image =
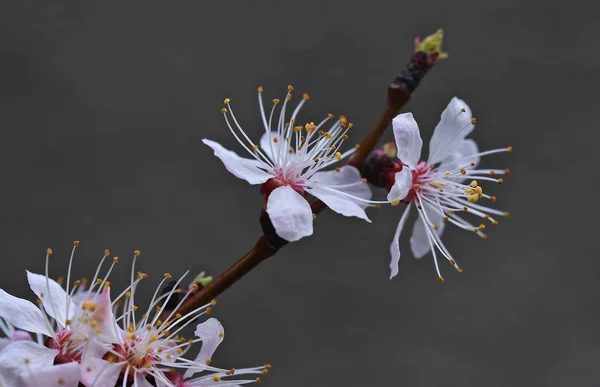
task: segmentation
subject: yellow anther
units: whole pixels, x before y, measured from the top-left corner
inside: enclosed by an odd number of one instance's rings
[[[293,91],[294,89],[295,88],[291,85],[288,85],[287,88],[289,91]]]
[[[298,146],[297,149],[298,151],[302,150],[302,146]]]
[[[470,165],[472,167],[474,167],[476,164],[473,162],[471,162]]]
[[[467,198],[468,202],[472,203],[476,203],[479,199],[479,196],[474,194],[475,195],[468,195]]]
[[[165,278],[169,279],[173,277],[172,276],[170,273],[165,273],[163,274],[164,278]]]
[[[328,119],[331,119],[335,116],[333,114],[329,113],[328,115]]]
[[[191,285],[190,289],[194,291],[198,290],[199,286],[198,285],[194,283],[195,284]]]
[[[332,138],[332,134],[328,132],[327,132],[323,134],[325,138],[330,139]]]
[[[365,183],[367,183],[367,179],[366,178],[362,178],[362,182]]]
[[[436,224],[433,224],[433,226],[434,230],[438,230],[439,228],[440,227]]]
[[[212,313],[212,308],[208,307],[206,310],[206,314],[209,315]]]
[[[277,143],[278,142],[278,138],[276,137],[274,137],[272,141],[275,143]]]
[[[466,112],[466,110],[463,106],[463,108],[461,108],[461,112],[464,113]]]
[[[320,162],[319,161],[319,158],[315,158],[312,160],[316,163]]]
[[[439,276],[438,279],[440,283],[444,283],[444,281],[445,281],[443,277]]]
[[[468,212],[468,208],[465,206],[464,205],[463,210],[464,212]]]
[[[507,169],[503,169],[505,170],[503,171],[505,175],[509,175],[511,172],[512,171],[508,168],[505,168]]]
[[[510,213],[509,212],[505,212],[504,211],[503,216],[508,217],[510,216]]]
[[[305,128],[307,131],[309,133],[313,132],[316,128],[316,124],[315,126],[314,122],[310,122],[310,123],[305,124]]]
[[[470,184],[470,185],[472,188],[476,188],[478,185],[477,181],[475,180],[473,180]]]
[[[334,145],[332,145],[328,148],[332,151],[334,151],[336,148],[336,146]]]
[[[390,204],[393,206],[395,206],[399,205],[400,201],[401,200],[394,200],[393,202],[392,200]]]
[[[47,248],[46,252],[48,256],[49,255],[52,255],[53,251],[51,248]]]
[[[495,175],[495,171],[492,170],[488,172],[489,176],[494,176]]]
[[[70,319],[66,319],[65,324],[66,325],[70,325],[72,324],[72,320]]]
[[[474,188],[475,191],[479,196],[481,198],[483,194],[483,190],[482,190],[481,186],[478,186]]]
[[[300,141],[303,142],[305,141],[305,137],[304,136],[300,136]]]
[[[104,251],[104,255],[108,257],[108,255],[109,257],[111,253],[110,250],[106,249]]]
[[[498,199],[494,196],[492,196],[488,199],[492,202],[494,202]]]
[[[231,375],[235,374],[235,369],[233,368],[228,371],[226,371],[226,375]]]
[[[340,167],[336,167],[335,170],[336,172],[340,172],[341,168]]]
[[[459,267],[457,269],[456,267],[456,271],[459,273],[462,273],[463,271],[463,269]]]
[[[259,93],[263,92],[263,87],[262,86],[258,86],[257,90]]]
[[[216,299],[212,299],[210,303],[211,303],[211,305],[215,306],[217,303]]]
[[[255,380],[256,383],[261,383],[262,381],[263,380],[259,377],[258,376]]]
[[[344,134],[345,135],[343,135],[340,137],[344,140],[346,140],[350,137],[349,136]]]
[[[299,126],[294,126],[293,128],[294,132],[300,132],[302,130],[302,126],[301,125]]]
[[[492,224],[495,225],[499,224],[500,223],[496,220],[492,220]]]
[[[268,374],[269,372],[269,370],[265,368],[266,369],[264,369],[260,372],[263,374]]]
[[[280,99],[276,98],[271,101],[275,104],[278,104],[280,101]]]
[[[137,278],[140,279],[142,279],[147,278],[147,274],[146,274],[142,272],[138,272],[137,274]]]
[[[131,296],[131,292],[130,291],[126,291],[125,294],[126,297],[130,297]]]
[[[98,285],[102,283],[104,281],[100,278],[97,278],[96,280],[96,284],[98,284]]]
[[[256,151],[260,148],[255,144],[254,144],[251,149],[254,151]]]
[[[81,241],[75,240],[72,242],[74,246],[78,246],[80,242]]]
[[[500,184],[504,183],[503,182],[503,179],[501,178],[499,179],[498,179],[497,183]]]
[[[485,229],[486,226],[484,224],[480,224],[479,226],[479,230],[481,231]]]
[[[293,95],[290,93],[286,95],[286,100],[289,100],[287,101],[291,100]]]
[[[508,152],[512,152],[513,151],[513,147],[512,146],[508,146],[506,150]]]
[[[135,333],[129,332],[126,334],[126,338],[130,340],[134,340],[136,337]]]
[[[61,276],[59,276],[56,280],[57,283],[61,285],[62,285],[62,284],[64,280],[65,279]]]
[[[449,222],[449,217],[448,216],[444,216],[443,219],[443,220],[447,222],[448,220]]]
[[[460,171],[461,174],[465,175],[466,173],[466,172],[465,168],[461,168]]]
[[[418,190],[420,188],[420,184],[414,184],[413,187],[414,190]]]
[[[360,144],[356,144],[355,147],[355,149],[359,149],[360,148]]]
[[[348,123],[348,129],[351,129],[353,127],[353,123]]]
[[[305,100],[309,100],[310,98],[310,96],[306,93],[305,92],[302,96],[303,99]]]
[[[133,252],[135,256],[139,256],[141,254],[140,250],[134,250]]]
[[[118,263],[119,259],[118,255],[117,257],[116,255],[114,258],[113,256],[113,261],[114,263]]]
[[[456,262],[452,259],[450,259],[449,262],[451,265],[456,265]]]
[[[338,161],[342,159],[342,154],[340,152],[336,152],[334,156],[335,156],[335,157]]]
[[[212,360],[210,359],[206,359],[205,362],[206,365],[210,366],[212,362]]]
[[[476,119],[474,116],[471,120],[471,124],[474,125],[476,124]]]
[[[215,375],[213,378],[213,379],[215,382],[219,382],[221,378],[220,377],[219,375]]]
[[[340,118],[341,123],[345,125],[348,123],[347,119],[344,115],[340,115],[339,120]]]
[[[271,368],[271,365],[269,364],[264,364],[264,367],[267,368]]]
[[[222,339],[223,337],[224,339],[224,333],[220,332],[222,333],[219,333],[218,337]]]
[[[82,283],[81,282],[80,280],[76,280],[75,282],[74,280],[73,286],[78,286]]]

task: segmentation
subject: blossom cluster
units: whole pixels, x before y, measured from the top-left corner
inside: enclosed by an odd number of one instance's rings
[[[148,276],[136,270],[136,261],[141,252],[134,250],[130,284],[115,297],[111,295],[110,274],[119,261],[118,257],[110,257],[110,252],[106,250],[91,281],[77,280],[71,283],[71,270],[78,241],[74,241],[65,286],[49,277],[48,268],[52,250],[47,250],[45,275],[26,272],[30,288],[37,297],[38,304],[11,295],[0,288],[0,330],[7,336],[0,339],[0,386],[68,386],[104,387],[121,386],[193,387],[218,385],[231,386],[260,382],[260,375],[267,373],[269,366],[237,369],[223,369],[211,365],[212,355],[223,340],[225,330],[217,319],[210,317],[214,301],[183,314],[176,311],[192,293],[198,290],[199,282],[194,280],[184,291],[181,287],[185,274],[162,292],[172,275],[165,273],[144,313],[139,313],[135,300],[138,284]],[[194,360],[184,357],[197,342],[201,347]],[[184,328],[195,325],[194,337],[187,339],[181,334]]]
[[[414,258],[421,258],[431,251],[436,272],[440,281],[444,281],[438,264],[438,255],[444,258],[458,271],[462,271],[441,238],[446,223],[471,232],[483,239],[487,238],[485,223],[473,224],[458,214],[466,213],[496,225],[498,216],[508,216],[508,212],[498,210],[477,203],[482,199],[494,202],[497,197],[485,194],[479,183],[483,181],[503,184],[502,175],[509,175],[509,169],[482,169],[477,167],[482,156],[512,151],[512,146],[480,152],[474,140],[465,138],[474,130],[476,121],[468,105],[457,97],[453,98],[443,112],[429,144],[429,154],[426,160],[421,158],[422,141],[418,126],[411,113],[398,114],[392,121],[395,143],[388,155],[397,159],[388,163],[392,166],[383,177],[383,185],[390,189],[386,200],[372,200],[372,192],[365,177],[354,166],[348,165],[327,170],[356,152],[358,145],[343,152],[343,146],[348,140],[353,125],[343,114],[336,119],[331,113],[317,123],[311,121],[301,125],[298,119],[299,112],[310,97],[305,93],[296,106],[290,107],[294,89],[290,84],[284,99],[273,99],[270,111],[265,110],[262,87],[258,87],[258,100],[264,131],[258,143],[253,142],[234,115],[230,99],[226,97],[222,111],[228,129],[250,157],[244,158],[209,139],[203,140],[214,152],[229,172],[251,184],[261,185],[261,192],[265,195],[264,208],[278,236],[291,243],[313,233],[313,213],[307,197],[311,195],[339,214],[371,222],[366,212],[367,207],[404,203],[408,206],[400,218],[391,244],[390,279],[397,274],[400,255],[399,238],[413,205],[418,209],[418,218],[413,227],[410,245]],[[279,116],[274,113],[281,104]]]

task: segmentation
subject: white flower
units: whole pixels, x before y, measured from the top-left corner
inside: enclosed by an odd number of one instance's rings
[[[169,312],[166,307],[174,297],[178,298],[181,291],[179,287],[185,275],[181,277],[167,293],[159,296],[159,292],[166,280],[172,277],[167,272],[156,289],[146,312],[138,320],[136,316],[137,307],[134,301],[138,283],[147,276],[141,272],[135,275],[135,256],[132,267],[131,286],[112,302],[116,307],[124,296],[121,315],[112,321],[113,325],[111,331],[117,332],[112,342],[102,341],[98,337],[89,343],[82,357],[82,373],[81,380],[84,385],[98,387],[113,387],[119,378],[125,382],[132,382],[134,386],[152,386],[151,380],[159,386],[204,386],[204,382],[210,379],[209,385],[223,378],[235,374],[263,373],[266,368],[262,367],[235,371],[212,367],[210,363],[211,356],[224,337],[221,324],[212,318],[197,326],[195,333],[198,338],[189,340],[181,336],[181,332],[199,317],[211,313],[211,308],[215,301],[197,308],[183,315],[176,312],[189,296],[198,289],[197,285],[191,285],[173,310]],[[192,344],[202,342],[201,350],[196,360],[189,360],[184,357]],[[186,370],[185,376],[178,376],[170,370],[181,369]],[[199,378],[192,378],[198,372],[210,373]],[[234,382],[238,384],[255,382],[256,379]]]
[[[83,351],[91,339],[101,337],[105,340],[112,340],[113,332],[104,330],[105,327],[111,327],[112,313],[109,294],[108,281],[98,278],[102,264],[109,254],[107,250],[97,270],[91,287],[82,292],[84,284],[77,280],[71,290],[69,284],[74,252],[79,242],[75,241],[70,259],[67,279],[66,290],[57,282],[48,276],[48,264],[52,250],[48,249],[46,256],[46,274],[42,275],[26,272],[30,287],[40,300],[39,308],[29,301],[15,297],[0,289],[0,315],[4,323],[4,330],[9,331],[14,327],[38,335],[37,343],[30,340],[14,341],[3,348],[0,353],[0,357],[11,360],[0,360],[5,372],[15,375],[27,385],[40,385],[36,380],[45,380],[53,376],[69,385],[71,380],[77,381],[79,377],[79,363]],[[106,275],[108,276],[117,261],[116,257]],[[72,362],[76,365],[65,365]]]
[[[495,197],[484,194],[477,180],[483,180],[502,183],[504,179],[493,176],[509,174],[509,170],[491,169],[475,169],[481,156],[502,152],[512,152],[512,147],[480,152],[473,140],[464,138],[474,129],[475,121],[468,106],[455,96],[443,112],[430,142],[428,161],[420,161],[422,144],[418,126],[411,113],[400,114],[392,121],[398,157],[405,167],[395,175],[395,182],[387,198],[395,205],[402,199],[408,206],[398,224],[390,249],[391,255],[391,278],[397,274],[400,255],[398,239],[405,223],[412,203],[417,205],[419,217],[414,226],[410,243],[414,258],[421,258],[431,250],[439,280],[443,282],[437,262],[436,249],[459,271],[461,270],[441,240],[441,236],[446,222],[452,223],[460,228],[473,232],[484,239],[488,236],[482,232],[486,225],[475,226],[458,216],[456,212],[466,212],[494,223],[498,222],[489,214],[504,216],[508,213],[476,204],[479,199],[485,198],[495,202]],[[466,179],[474,179],[467,184],[462,183]]]
[[[268,195],[266,210],[278,235],[288,241],[295,241],[313,233],[313,215],[305,196],[309,193],[322,201],[334,211],[346,216],[354,216],[370,222],[364,210],[371,195],[371,191],[357,169],[351,166],[345,166],[332,171],[321,171],[355,152],[355,147],[341,154],[339,150],[348,137],[347,133],[352,126],[343,115],[326,131],[321,129],[327,122],[333,118],[331,114],[317,125],[312,122],[303,125],[296,125],[296,118],[300,110],[309,97],[306,93],[293,111],[290,118],[286,121],[286,109],[292,97],[293,86],[288,86],[288,92],[282,106],[278,119],[273,123],[275,109],[280,99],[274,99],[272,108],[267,118],[262,99],[262,88],[258,87],[260,111],[265,132],[257,145],[251,140],[239,124],[232,111],[229,98],[225,99],[226,108],[221,109],[228,127],[235,138],[250,155],[250,159],[240,157],[235,153],[222,147],[219,143],[206,139],[202,141],[212,148],[214,153],[231,173],[251,184],[265,184],[263,192]],[[233,126],[227,114],[231,115]]]

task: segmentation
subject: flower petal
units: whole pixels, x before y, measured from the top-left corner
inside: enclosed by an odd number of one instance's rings
[[[425,228],[426,226],[423,220],[423,213],[420,213],[418,219],[414,224],[412,236],[410,239],[410,243],[411,249],[415,258],[419,259],[426,255],[431,250],[431,246],[430,246],[427,232]],[[431,225],[426,225],[430,230],[436,232],[440,236],[442,235],[445,225],[441,212],[431,205],[429,203],[421,202],[422,208],[420,212],[426,211],[425,212],[430,223],[438,225],[438,229],[434,230]]]
[[[102,358],[111,346],[110,345],[106,346],[93,339],[86,348],[81,361],[81,382],[85,385],[89,387],[93,385],[95,387],[113,387],[116,383],[123,367],[123,363],[114,363],[102,360]]]
[[[413,180],[411,171],[405,167],[399,172],[395,174],[395,181],[386,198],[390,201],[402,200],[402,199],[406,198],[410,190],[413,186]]]
[[[46,318],[40,309],[30,302],[13,296],[0,289],[0,317],[4,318],[7,322],[17,328],[34,333],[40,333],[51,337],[53,333],[49,329],[49,325]]]
[[[358,169],[352,166],[344,166],[337,170],[317,172],[310,177],[311,188],[316,188],[320,185],[326,185],[337,190],[336,185],[352,185],[348,187],[339,188],[339,190],[345,193],[367,200],[371,199],[372,193],[368,184],[362,182],[362,177]],[[362,201],[355,201],[362,208],[366,208],[367,204]]]
[[[330,209],[342,215],[350,217],[357,217],[365,220],[370,223],[372,222],[368,217],[364,209],[358,204],[342,194],[324,189],[325,188],[313,188],[307,190],[309,193],[325,203]]]
[[[391,270],[390,279],[394,278],[398,273],[398,265],[401,254],[399,247],[399,237],[408,217],[410,211],[411,205],[409,204],[406,208],[397,226],[396,231],[391,244],[390,248],[391,260],[389,265]]]
[[[75,387],[79,385],[80,374],[79,369],[79,364],[76,362],[72,362],[64,364],[55,365],[38,369],[27,373],[22,376],[27,385],[31,387],[36,387],[44,385],[47,386]]]
[[[412,113],[403,113],[395,117],[392,122],[393,129],[397,150],[397,155],[401,162],[409,166],[411,170],[415,170],[420,158],[422,147],[422,140],[420,136],[418,125],[414,119]]]
[[[440,121],[435,129],[429,144],[429,155],[428,164],[434,164],[440,162],[453,153],[459,148],[463,139],[473,130],[474,126],[471,122],[472,120],[472,114],[468,105],[463,101],[454,96],[444,111],[442,112]]]
[[[37,274],[27,271],[27,275],[28,281],[32,290],[41,300],[47,314],[55,319],[61,328],[65,328],[65,322],[67,318],[72,319],[75,309],[75,305],[69,300],[69,316],[66,316],[67,297],[68,297],[64,289],[55,281],[48,278],[44,275]]]
[[[290,242],[296,241],[313,233],[313,216],[311,208],[307,201],[297,192],[289,186],[281,186],[272,191],[268,198],[266,210],[278,236]]]
[[[224,329],[221,323],[216,318],[211,318],[206,321],[196,326],[195,335],[202,340],[201,349],[194,362],[201,364],[210,364],[210,362],[214,353],[223,340],[224,336]],[[204,368],[195,368],[191,367],[184,375],[185,378],[191,377],[194,373],[201,372]]]
[[[480,156],[478,156],[479,150],[477,145],[473,139],[465,139],[459,144],[454,153],[453,153],[440,162],[440,168],[455,169],[462,167],[469,168],[475,168],[478,164],[480,160]],[[474,166],[469,165],[473,162]]]
[[[290,147],[287,142],[280,139],[277,131],[271,131],[270,134],[265,132],[261,137],[259,144],[260,144],[261,149],[267,156],[271,161],[275,162],[276,158],[282,154],[282,147],[288,148],[288,151],[294,149]],[[272,141],[276,138],[278,138],[277,142]],[[273,150],[276,153],[273,156]]]
[[[237,177],[246,181],[251,184],[262,184],[273,176],[258,167],[262,165],[258,160],[242,158],[232,151],[226,149],[218,143],[214,141],[206,139],[202,139],[203,143],[207,145],[213,149],[215,155],[221,160],[228,171]]]
[[[0,365],[4,368],[12,372],[20,373],[38,369],[44,367],[53,365],[54,360],[59,351],[55,349],[50,349],[31,341],[15,341],[4,348],[0,354]]]

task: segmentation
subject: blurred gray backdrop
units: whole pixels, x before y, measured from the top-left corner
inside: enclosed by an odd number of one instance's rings
[[[388,281],[388,249],[401,209],[388,207],[370,212],[373,225],[325,212],[316,220],[314,236],[288,246],[220,297],[213,314],[222,320],[228,335],[213,364],[236,368],[270,362],[273,366],[265,386],[596,386],[600,377],[600,342],[598,300],[600,265],[594,224],[600,214],[596,202],[597,129],[599,57],[596,40],[600,33],[597,5],[585,1],[557,2],[506,0],[499,2],[464,1],[390,2],[302,1],[56,2],[3,0],[0,16],[0,230],[1,288],[30,298],[23,270],[42,271],[45,247],[53,247],[51,275],[64,275],[73,238],[82,240],[74,268],[75,276],[91,275],[105,247],[123,259],[112,281],[118,288],[127,282],[132,249],[142,250],[139,268],[150,275],[144,289],[151,291],[163,273],[206,270],[217,276],[250,248],[260,234],[258,219],[262,199],[257,188],[231,176],[200,140],[206,136],[242,153],[227,129],[219,111],[224,97],[230,97],[242,125],[257,139],[261,132],[255,89],[264,85],[266,98],[283,97],[288,82],[312,97],[299,119],[315,121],[330,112],[346,114],[355,125],[355,141],[372,126],[383,105],[386,86],[410,57],[414,39],[444,27],[449,59],[439,63],[426,78],[404,110],[414,112],[427,142],[443,108],[454,95],[467,100],[479,122],[472,136],[484,150],[512,144],[515,152],[485,158],[483,166],[513,169],[504,186],[484,186],[498,196],[497,207],[511,211],[512,216],[489,230],[490,238],[485,243],[469,233],[450,228],[444,237],[465,272],[459,275],[448,265],[441,265],[447,281],[439,285],[430,257],[414,261],[408,247],[409,227],[402,238],[403,256],[398,277]]]

